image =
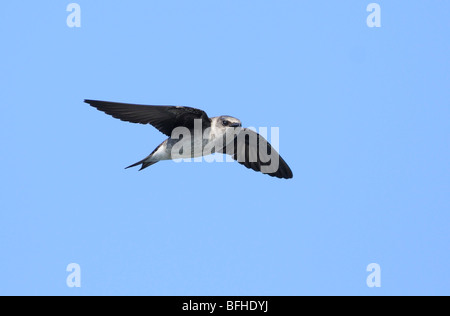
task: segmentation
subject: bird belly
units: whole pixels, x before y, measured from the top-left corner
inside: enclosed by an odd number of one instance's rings
[[[170,153],[171,159],[189,158],[193,158],[203,156],[203,149],[208,142],[208,140],[192,137],[192,139],[169,139],[168,142],[167,149]]]

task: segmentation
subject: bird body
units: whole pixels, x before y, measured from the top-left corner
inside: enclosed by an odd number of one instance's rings
[[[190,107],[142,105],[91,100],[84,101],[97,109],[124,121],[145,124],[150,124],[169,137],[164,141],[147,157],[127,167],[129,168],[141,165],[141,170],[162,160],[168,160],[199,157],[214,153],[222,153],[227,154],[248,168],[265,173],[271,176],[288,179],[292,177],[292,172],[286,163],[262,136],[251,130],[243,128],[240,120],[230,116],[221,116],[209,118],[204,111]]]

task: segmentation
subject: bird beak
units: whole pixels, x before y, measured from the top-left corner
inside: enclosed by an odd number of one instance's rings
[[[234,123],[230,124],[230,127],[239,127],[242,125],[239,123]]]

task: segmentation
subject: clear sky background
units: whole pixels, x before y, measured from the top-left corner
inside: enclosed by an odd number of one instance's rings
[[[450,294],[450,34],[450,1],[381,1],[381,28],[368,28],[366,6],[372,1],[196,1],[78,1],[81,9],[81,28],[69,28],[66,24],[68,1],[2,1],[0,15],[1,186],[0,191],[0,294],[63,295],[393,295]],[[134,103],[183,105],[202,108],[211,116],[226,114],[240,118],[245,126],[280,127],[280,152],[294,172],[293,180],[280,180],[247,169],[236,163],[187,163],[161,162],[141,172],[124,167],[147,156],[165,137],[152,127],[121,122],[82,103],[85,98]],[[81,265],[81,288],[68,288],[66,267],[70,262]],[[381,267],[381,288],[368,288],[366,266],[377,262]]]

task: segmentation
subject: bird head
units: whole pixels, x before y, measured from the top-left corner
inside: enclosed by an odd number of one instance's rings
[[[220,135],[226,136],[229,139],[233,139],[232,135],[233,136],[238,134],[242,128],[242,124],[240,120],[236,118],[230,116],[222,115],[224,116],[220,116],[212,118],[211,126],[214,134],[217,136]]]
[[[236,118],[229,116],[220,116],[215,118],[216,119],[215,122],[216,128],[220,128],[224,129],[229,128],[234,128],[241,127],[242,125],[240,120]]]

